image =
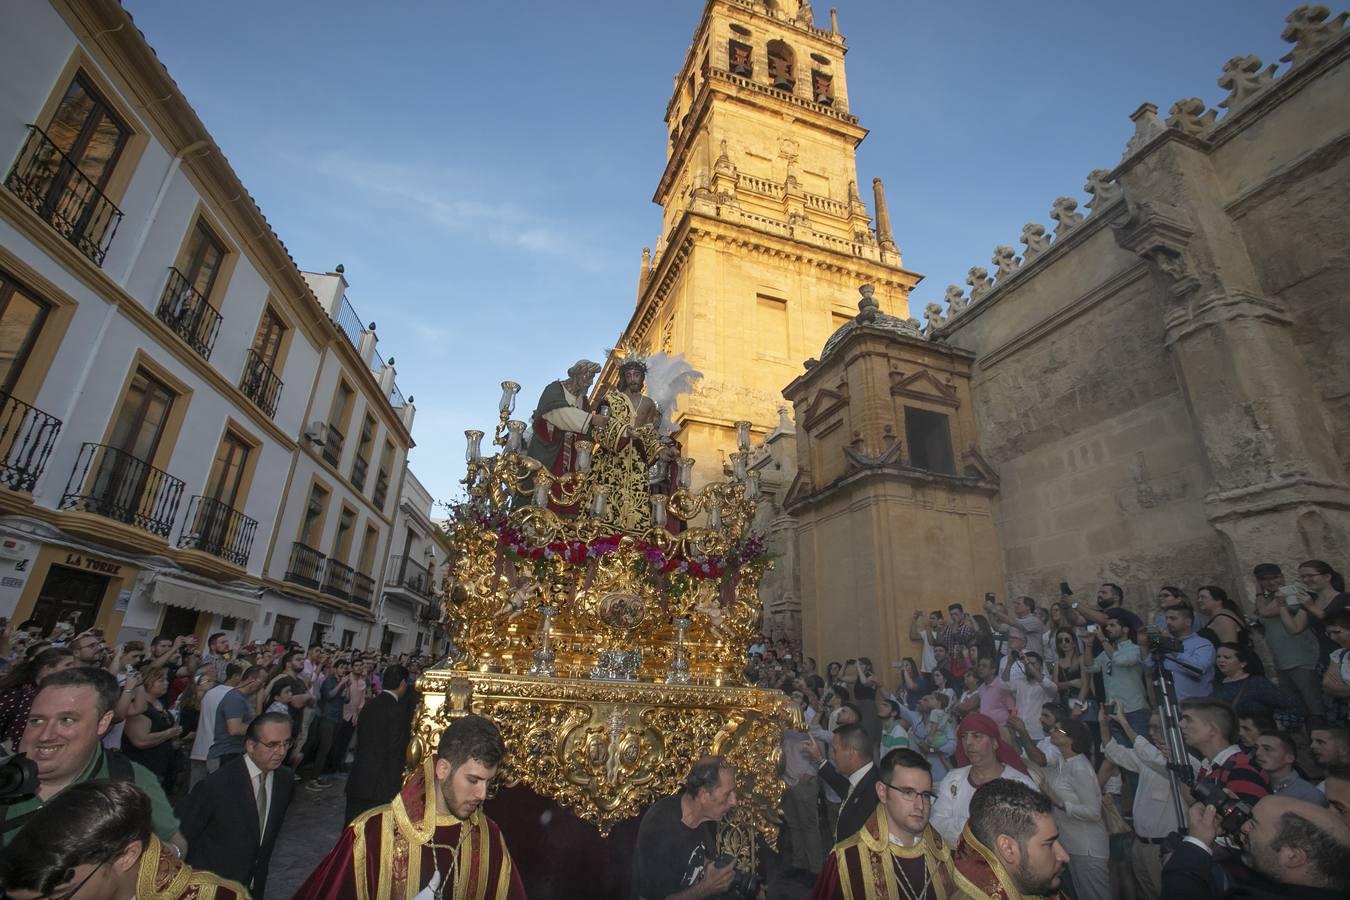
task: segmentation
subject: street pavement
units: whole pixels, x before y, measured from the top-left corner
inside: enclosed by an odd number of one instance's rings
[[[265,897],[259,900],[288,900],[335,844],[345,824],[343,817],[345,805],[345,775],[331,777],[331,785],[323,791],[311,791],[300,785],[295,793],[271,860]]]

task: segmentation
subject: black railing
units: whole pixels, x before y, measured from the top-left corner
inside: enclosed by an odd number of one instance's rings
[[[270,417],[274,416],[283,382],[254,349],[248,349],[246,357],[246,361],[239,388]]]
[[[286,574],[285,580],[316,589],[320,587],[320,578],[324,567],[325,555],[318,551],[300,542],[294,542]]]
[[[35,125],[28,125],[29,134],[5,181],[7,187],[95,264],[102,266],[108,248],[124,215],[90,178]]]
[[[241,566],[247,565],[258,522],[214,498],[195,495],[191,498],[178,543],[179,548],[198,549]]]
[[[343,599],[347,599],[351,596],[354,571],[350,566],[333,559],[329,559],[326,565],[322,584],[320,588],[321,592]]]
[[[101,444],[84,443],[67,484],[59,508],[91,512],[141,529],[166,539],[169,535],[184,488],[182,481],[138,458],[117,448]]]
[[[361,333],[366,330],[355,310],[344,295],[340,305],[336,321],[340,328],[354,348],[360,349]]]
[[[0,394],[0,482],[13,490],[31,493],[44,468],[62,424],[60,420],[6,394]]]
[[[432,589],[432,579],[428,568],[409,557],[401,555],[395,555],[391,560],[386,583],[393,584],[425,596],[430,596]]]
[[[351,476],[351,484],[359,491],[363,491],[368,472],[369,461],[361,457],[358,450],[358,454],[354,461]]]
[[[205,358],[209,360],[223,317],[193,286],[185,276],[174,267],[170,267],[168,279],[156,314],[159,319],[167,324],[195,350]]]
[[[386,502],[389,485],[389,476],[385,471],[381,470],[377,475],[375,487],[373,494],[372,501],[375,507],[382,511]]]
[[[367,609],[371,608],[374,589],[374,579],[368,575],[357,572],[354,573],[350,601]]]
[[[326,428],[326,435],[322,455],[325,460],[335,466],[339,465],[343,444],[345,439],[343,434],[334,424],[328,424]]]

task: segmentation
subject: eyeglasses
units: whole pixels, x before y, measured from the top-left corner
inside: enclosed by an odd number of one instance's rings
[[[105,859],[99,862],[87,875],[71,888],[59,894],[42,895],[36,900],[69,900],[74,897],[109,860]],[[5,900],[13,895],[0,889],[0,900]]]
[[[276,752],[279,750],[290,750],[294,745],[294,740],[286,740],[284,741],[271,741],[273,742],[259,741],[255,742],[270,752]]]
[[[937,798],[936,792],[928,791],[916,791],[910,788],[904,787],[896,787],[881,781],[880,784],[888,790],[893,791],[900,795],[905,800],[912,802],[920,801],[926,804],[931,804],[935,802]]]

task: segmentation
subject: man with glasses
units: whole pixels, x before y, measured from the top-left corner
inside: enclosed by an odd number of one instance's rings
[[[245,754],[213,772],[193,791],[181,826],[189,842],[188,862],[196,869],[205,869],[247,886],[255,897],[264,897],[270,857],[294,791],[294,773],[283,765],[292,746],[292,722],[288,713],[264,713],[249,723],[244,740]]]
[[[935,900],[953,895],[950,854],[939,834],[927,823],[935,797],[930,766],[921,754],[904,747],[888,752],[881,761],[875,790],[879,801],[875,811],[860,831],[837,845],[825,863],[812,895],[814,900],[849,900],[877,897],[907,898],[911,900]]]
[[[96,780],[73,785],[32,817],[0,858],[0,892],[12,900],[124,900],[159,898],[179,900],[242,900],[250,895],[242,886],[208,872],[192,871],[152,834],[152,802],[132,781]]]

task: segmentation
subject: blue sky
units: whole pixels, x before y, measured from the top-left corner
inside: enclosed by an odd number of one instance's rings
[[[232,0],[228,3],[123,0],[301,267],[321,271],[345,264],[350,299],[364,320],[377,321],[381,354],[396,357],[401,390],[417,399],[413,469],[437,498],[450,498],[462,473],[464,428],[491,426],[503,378],[524,384],[519,413],[526,417],[539,391],[578,357],[603,358],[632,312],[641,248],[655,243],[661,215],[650,200],[664,163],[664,107],[703,5],[701,0],[582,0],[565,4],[532,0],[356,3],[351,0]],[[907,267],[927,275],[910,300],[916,314],[1003,242],[1015,246],[1025,221],[1053,224],[1046,215],[1055,196],[1082,194],[1086,172],[1118,163],[1138,104],[1198,96],[1215,106],[1225,94],[1215,83],[1229,57],[1255,52],[1270,64],[1288,51],[1279,36],[1294,0],[1149,0],[1022,3],[836,0],[850,50],[846,60],[851,110],[871,132],[858,153],[860,182],[884,178],[896,237]],[[829,1],[814,4],[825,27]]]

